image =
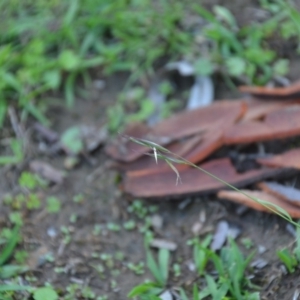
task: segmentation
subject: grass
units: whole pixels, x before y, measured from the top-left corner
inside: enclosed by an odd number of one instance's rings
[[[116,0],[110,2],[106,0],[62,0],[35,0],[13,1],[3,0],[0,4],[0,16],[2,23],[0,30],[0,129],[9,127],[9,108],[15,106],[20,123],[25,124],[29,116],[50,127],[52,121],[47,118],[47,107],[53,103],[70,107],[74,105],[77,93],[91,84],[93,70],[99,71],[105,76],[126,70],[128,81],[118,99],[107,112],[107,126],[113,134],[128,122],[146,120],[153,111],[153,106],[147,97],[147,92],[140,82],[144,79],[151,81],[156,75],[156,71],[169,62],[183,59],[194,65],[196,75],[208,75],[221,74],[229,86],[234,87],[235,83],[264,84],[276,76],[285,76],[290,68],[287,57],[280,57],[272,48],[271,43],[274,38],[284,42],[294,40],[299,46],[300,26],[300,15],[294,7],[292,2],[260,0],[261,8],[269,13],[269,18],[264,21],[241,26],[230,11],[222,6],[216,6],[210,11],[193,1],[163,0],[154,2],[149,0]],[[9,207],[8,226],[0,231],[0,299],[8,300],[13,299],[89,299],[106,300],[107,296],[96,296],[90,287],[71,283],[62,290],[45,283],[41,286],[35,286],[34,279],[26,275],[26,284],[21,284],[28,268],[25,264],[28,253],[20,249],[23,221],[22,212],[28,213],[45,206],[47,213],[60,213],[61,207],[59,198],[49,196],[44,204],[39,191],[46,189],[45,183],[31,173],[22,172],[18,183],[22,192],[4,199],[5,204]],[[210,297],[214,299],[258,299],[257,293],[247,278],[247,267],[253,255],[245,259],[233,240],[218,254],[209,249],[210,239],[208,235],[203,241],[194,240],[192,244],[192,254],[197,273],[195,283],[189,287],[182,285],[177,290],[183,300]],[[144,274],[146,265],[154,279],[133,288],[128,296],[143,299],[159,299],[157,295],[173,285],[171,267],[176,278],[181,274],[181,263],[172,262],[173,255],[168,251],[161,248],[155,256],[148,243],[151,237],[149,215],[155,212],[155,207],[143,205],[141,201],[134,201],[127,211],[136,219],[122,225],[110,222],[101,227],[96,225],[93,232],[95,236],[108,229],[111,235],[131,231],[146,234],[146,262],[127,262],[126,268],[138,276]],[[0,158],[0,165],[19,165],[25,158],[22,141],[18,135],[7,134],[5,142],[7,150]],[[115,255],[104,253],[94,255],[102,261],[97,265],[93,265],[101,280],[105,280],[108,272],[112,273],[117,260],[124,261],[124,255]],[[277,252],[278,256],[291,273],[299,265],[299,244],[298,240],[294,251],[284,249]],[[83,145],[76,143],[78,132],[74,128],[63,135],[62,140],[75,154],[81,151]],[[157,149],[156,157],[165,159],[180,178],[179,174],[173,164],[180,162],[179,158],[170,157],[163,147],[147,143],[149,147]],[[170,81],[161,82],[160,90],[168,99],[172,99],[174,93]],[[253,199],[274,210],[283,218],[297,226],[285,212],[259,199]],[[72,232],[64,225],[61,230],[63,244],[72,243]],[[203,23],[200,30],[198,25],[185,22],[194,16]],[[84,205],[84,195],[78,194],[73,200]],[[169,115],[176,102],[165,108],[164,114]],[[117,289],[118,283],[113,278],[110,282],[111,289]],[[76,224],[77,215],[71,215],[69,221]],[[55,270],[63,274],[66,270],[62,267]]]
[[[129,74],[128,87],[146,76],[150,78],[155,76],[155,70],[168,62],[183,59],[191,62],[195,67],[195,73],[202,75],[211,75],[217,72],[222,74],[228,83],[232,83],[232,79],[239,79],[246,83],[265,84],[273,77],[287,74],[289,61],[285,58],[280,58],[269,44],[270,39],[278,38],[282,40],[299,39],[300,29],[300,16],[291,3],[279,0],[272,2],[261,0],[261,7],[270,12],[271,16],[266,21],[240,26],[231,12],[225,7],[215,5],[212,12],[199,5],[189,1],[165,0],[154,2],[149,0],[137,1],[117,0],[109,3],[105,0],[69,1],[26,0],[21,2],[4,0],[0,4],[2,25],[0,31],[0,129],[6,119],[8,107],[15,106],[21,110],[21,121],[26,120],[28,113],[47,126],[51,123],[46,117],[46,108],[58,91],[64,91],[66,105],[70,107],[74,104],[77,83],[80,78],[86,86],[91,82],[90,71],[95,68],[100,69],[104,75],[126,70]],[[141,94],[136,103],[136,110],[128,119],[126,116],[126,95],[108,112],[110,130],[115,131],[129,120],[144,120],[152,111],[151,103]],[[187,24],[186,19],[190,17],[197,18],[204,23],[200,30],[197,24]],[[16,163],[17,159],[9,162]]]

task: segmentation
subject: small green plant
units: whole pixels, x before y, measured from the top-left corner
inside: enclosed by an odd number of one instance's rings
[[[211,242],[213,236],[209,235],[200,243],[198,239],[197,238],[194,242],[193,254],[194,260],[196,267],[196,269],[199,275],[203,275],[207,264],[209,259],[208,250],[208,248]]]
[[[241,242],[246,249],[248,249],[252,248],[254,244],[253,245],[253,241],[249,238],[243,238],[242,237]]]
[[[61,202],[57,197],[51,196],[46,199],[47,205],[47,211],[50,213],[58,213],[60,211],[61,207]]]
[[[51,287],[40,287],[42,288],[38,288],[33,292],[33,296],[34,300],[57,300],[59,296],[58,295],[56,291]]]
[[[146,282],[133,288],[128,295],[129,299],[138,296],[142,299],[159,299],[157,296],[162,292],[167,283],[169,276],[169,268],[170,254],[169,250],[165,249],[158,249],[157,262],[151,252],[149,247],[149,243],[152,237],[146,234],[145,238],[146,258],[147,266],[154,278],[156,282]]]
[[[128,221],[123,224],[124,229],[129,230],[133,230],[136,226],[136,224],[134,220],[130,220]]]
[[[0,165],[13,165],[18,164],[22,162],[24,158],[22,142],[20,140],[16,139],[11,139],[10,143],[10,147],[12,154],[13,155],[7,156],[0,156]],[[4,116],[1,112],[1,101],[0,103],[0,128],[2,127],[2,123],[4,118]]]
[[[292,252],[290,251],[286,248],[281,249],[276,252],[278,257],[283,263],[286,267],[289,273],[293,273],[295,271],[296,267],[298,267],[300,263],[300,228],[298,227],[296,227],[296,231],[295,246]]]
[[[144,272],[144,263],[142,262],[140,262],[136,264],[130,263],[127,264],[128,269],[132,271],[137,275],[139,275],[144,274],[145,270]]]
[[[289,250],[285,248],[281,250],[276,251],[277,255],[282,262],[283,262],[287,269],[289,273],[293,273],[295,271],[295,267],[299,264],[298,263],[297,259],[294,254],[289,251]]]
[[[210,257],[218,273],[218,282],[220,289],[222,293],[227,289],[226,293],[228,292],[235,299],[239,300],[243,300],[245,296],[244,287],[250,287],[250,282],[245,275],[246,269],[253,257],[256,252],[253,252],[245,259],[243,255],[234,241],[231,238],[229,241],[229,247],[225,247],[221,249],[220,256],[213,252],[210,252]],[[206,276],[206,280],[208,285],[208,289],[212,294],[213,290],[214,282],[212,278]]]
[[[0,254],[0,280],[7,280],[27,271],[28,267],[21,265],[16,265],[8,263],[10,259],[13,255],[13,253],[20,239],[20,233],[19,235],[20,227],[16,226],[11,230],[6,230],[4,234],[3,229],[1,233]],[[14,292],[21,291],[29,290],[29,287],[25,286],[21,286],[16,284],[11,283],[9,284],[0,284],[0,298],[6,300],[13,299]],[[3,238],[6,236],[8,238]]]
[[[117,232],[121,230],[121,227],[117,224],[110,222],[107,224],[107,228],[108,230]]]

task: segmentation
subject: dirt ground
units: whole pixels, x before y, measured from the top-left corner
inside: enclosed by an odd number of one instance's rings
[[[125,266],[130,262],[137,263],[144,260],[143,235],[136,230],[130,231],[123,229],[118,232],[104,230],[98,235],[92,234],[96,224],[104,225],[111,222],[121,225],[128,219],[134,219],[141,225],[143,220],[129,214],[127,208],[131,199],[121,194],[116,183],[116,173],[107,168],[107,159],[102,148],[92,154],[93,165],[89,160],[83,159],[79,166],[69,172],[63,184],[45,190],[43,197],[55,194],[62,202],[62,210],[57,214],[47,214],[44,210],[30,213],[25,216],[25,224],[23,228],[24,246],[30,253],[30,262],[35,268],[33,274],[39,278],[40,283],[51,282],[54,286],[63,288],[73,282],[85,283],[94,289],[98,295],[107,295],[109,299],[125,299],[128,292],[145,278],[151,278],[149,273],[137,276]],[[173,262],[182,261],[182,274],[173,285],[182,284],[190,284],[196,276],[195,272],[189,270],[188,266],[192,256],[192,249],[186,245],[186,241],[194,236],[190,230],[201,214],[206,216],[204,232],[213,232],[219,220],[225,220],[231,225],[240,229],[241,233],[237,240],[239,242],[243,238],[250,238],[254,245],[252,249],[265,247],[265,252],[260,255],[258,250],[256,257],[264,259],[269,263],[265,268],[255,271],[254,282],[263,287],[261,294],[267,299],[291,299],[298,283],[298,273],[291,275],[285,275],[277,257],[275,251],[292,243],[293,237],[286,229],[287,223],[275,216],[247,209],[241,216],[238,212],[238,206],[225,201],[219,201],[213,196],[172,201],[146,202],[144,206],[157,205],[158,209],[155,213],[163,219],[163,227],[155,232],[155,237],[175,242],[179,246],[172,257]],[[102,91],[91,90],[88,99],[78,99],[74,108],[70,111],[60,106],[51,109],[50,114],[54,130],[60,133],[72,125],[87,124],[101,124],[105,115],[105,109],[114,102],[123,82],[119,77],[112,77],[106,81],[106,88]],[[113,268],[106,267],[103,275],[99,276],[94,267],[100,262],[93,253],[108,253],[113,255],[121,251],[125,255],[121,261],[115,260]],[[33,140],[31,146],[32,151],[27,161],[37,158],[47,162],[60,169],[64,158],[61,154],[51,157],[37,153],[38,144]],[[21,170],[2,170],[1,194],[8,192],[16,186],[16,179]],[[40,265],[36,261],[44,252],[52,252],[55,258],[54,262]],[[71,242],[64,247],[60,230],[62,226],[68,227],[71,235]],[[73,197],[79,194],[85,196],[82,204],[74,203]],[[7,209],[0,212],[0,220],[3,226]],[[75,224],[69,222],[71,214],[76,214],[78,218]],[[55,267],[65,268],[65,272],[59,273],[53,271]],[[49,237],[49,229],[57,232],[57,237]],[[241,246],[245,254],[250,252]]]
[[[32,272],[38,279],[39,283],[49,282],[56,287],[63,289],[71,283],[87,284],[99,295],[107,295],[107,300],[127,299],[126,295],[135,286],[151,276],[145,267],[145,274],[137,275],[127,268],[127,263],[145,261],[145,253],[142,234],[136,229],[130,231],[123,228],[124,221],[135,220],[139,228],[145,221],[128,212],[127,208],[133,199],[122,194],[117,185],[117,173],[108,168],[108,160],[102,146],[88,158],[82,158],[80,164],[70,171],[62,184],[48,188],[43,191],[42,198],[55,195],[62,201],[62,208],[58,214],[49,214],[43,209],[27,212],[24,216],[25,224],[22,228],[23,247],[30,252],[29,263],[33,268]],[[245,254],[250,253],[241,243],[242,238],[250,238],[254,244],[250,250],[258,249],[254,260],[259,258],[267,261],[267,266],[261,269],[255,269],[253,282],[260,286],[262,299],[291,299],[299,284],[299,271],[291,275],[286,274],[275,251],[292,244],[294,239],[287,229],[287,223],[278,217],[248,209],[241,214],[238,205],[223,201],[217,200],[215,196],[211,196],[187,198],[173,201],[143,202],[146,207],[157,205],[157,212],[148,215],[158,215],[163,221],[162,229],[155,229],[155,237],[173,241],[179,246],[172,256],[172,262],[181,262],[182,268],[180,276],[172,281],[172,286],[190,285],[197,276],[195,272],[189,269],[189,263],[192,258],[192,249],[185,243],[193,237],[191,229],[199,219],[199,215],[205,215],[204,231],[213,233],[219,221],[224,220],[241,231],[237,241]],[[105,110],[116,101],[118,93],[122,90],[127,75],[119,75],[105,79],[106,84],[104,89],[100,91],[92,87],[87,90],[87,96],[77,100],[73,109],[68,110],[62,105],[53,105],[48,114],[52,124],[51,128],[60,134],[72,125],[101,125],[105,123]],[[65,156],[61,155],[49,156],[38,151],[39,145],[32,133],[28,135],[31,142],[25,164],[15,169],[1,169],[0,194],[3,195],[16,189],[17,179],[22,170],[27,170],[29,161],[38,158],[61,170]],[[120,251],[124,254],[124,258],[114,260],[114,266],[107,266],[95,253],[119,254]],[[99,234],[95,234],[95,226],[100,225],[104,226],[112,222],[121,226],[121,230],[115,232],[103,228]],[[9,209],[0,202],[0,228],[5,226]],[[71,242],[64,246],[61,230],[63,226],[67,227],[71,236]],[[218,90],[217,97],[220,98],[239,95],[223,88]],[[49,252],[53,253],[54,261],[41,263],[37,260],[44,254]],[[292,79],[297,78],[298,65],[297,60],[290,73]],[[72,198],[79,194],[83,195],[83,203],[75,203]],[[95,268],[100,264],[104,264],[104,271],[100,275]],[[77,219],[75,223],[70,222],[70,216],[77,214]],[[295,176],[289,180],[297,182],[299,177]],[[248,11],[255,9],[249,4]],[[54,269],[60,267],[61,273]],[[96,76],[94,79],[104,79]],[[238,7],[233,8],[238,12]]]

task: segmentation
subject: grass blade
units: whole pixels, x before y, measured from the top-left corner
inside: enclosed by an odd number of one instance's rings
[[[2,266],[11,256],[13,252],[13,251],[17,244],[19,240],[19,226],[16,226],[13,230],[12,232],[12,236],[11,237],[5,246],[0,255],[0,266]]]

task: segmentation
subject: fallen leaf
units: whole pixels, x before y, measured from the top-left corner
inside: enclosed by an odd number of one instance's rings
[[[202,138],[202,135],[189,138],[185,141],[181,141],[166,148],[171,152],[176,154],[193,163],[199,163],[215,151],[222,146],[222,136],[220,132],[216,132],[212,133],[207,133]],[[156,164],[154,158],[151,156],[146,156],[128,164],[120,164],[116,166],[117,169],[130,172],[136,175],[143,175],[159,173],[170,169],[169,165],[163,160],[159,160],[158,164]],[[189,167],[185,164],[181,164],[176,167],[180,171]]]
[[[254,99],[249,99],[247,102],[247,110],[245,114],[242,119],[242,122],[250,121],[251,120],[256,120],[260,119],[264,117],[268,114],[272,112],[280,109],[289,104],[295,103],[291,101],[266,101]]]
[[[300,81],[296,81],[296,82],[286,87],[269,87],[249,86],[241,86],[240,85],[239,90],[244,93],[248,93],[257,96],[266,96],[275,98],[278,97],[290,97],[298,95],[300,95]]]
[[[285,186],[276,182],[263,182],[258,184],[258,187],[264,191],[277,197],[281,199],[297,206],[300,206],[300,190],[295,188],[291,186]]]
[[[300,208],[296,206],[284,201],[279,198],[262,191],[240,190],[243,192],[252,197],[260,199],[268,202],[278,206],[287,211],[292,218],[300,218]],[[225,199],[241,204],[248,206],[256,210],[265,212],[272,213],[270,210],[259,203],[251,199],[240,192],[223,190],[218,192],[217,196],[221,199]]]
[[[65,175],[66,174],[62,171],[55,168],[48,164],[48,163],[36,160],[31,162],[30,163],[30,167],[31,171],[38,174],[45,179],[49,181],[57,184],[61,184],[63,182]]]
[[[224,101],[226,100],[216,102],[209,106],[179,113],[161,122],[155,126],[149,135],[149,137],[168,137],[172,140],[174,140],[200,133],[206,131],[214,130],[218,128],[222,128],[228,124],[232,124],[243,116],[247,108],[246,103],[242,101]]]
[[[211,105],[203,108],[199,108],[191,111],[185,111],[177,114],[159,123],[152,128],[151,129],[144,125],[140,124],[132,124],[127,128],[123,134],[123,136],[130,136],[136,138],[141,138],[162,145],[167,145],[174,141],[200,134],[208,131],[210,136],[221,130],[230,126],[240,119],[246,111],[247,107],[243,101],[219,101]],[[118,138],[106,148],[106,153],[114,159],[124,162],[130,162],[135,160],[150,150],[148,147],[143,146],[122,138]]]
[[[176,185],[176,174],[171,170],[162,172],[155,174],[147,174],[142,176],[133,172],[129,172],[125,175],[123,188],[125,192],[137,197],[150,198],[178,198],[179,196],[195,194],[206,194],[214,192],[219,189],[223,188],[224,184],[194,168],[189,168],[181,171],[180,174],[182,184]],[[284,170],[278,169],[271,169],[265,168],[257,170],[252,170],[242,173],[237,173],[231,162],[228,158],[222,158],[213,160],[201,165],[203,169],[235,186],[239,187],[256,182],[264,178],[272,177],[281,173]]]
[[[296,148],[298,149],[293,149],[285,152],[282,154],[276,155],[269,157],[256,159],[257,162],[263,165],[271,167],[288,167],[298,169],[300,169],[300,148]]]
[[[269,140],[286,138],[295,136],[300,135],[300,105],[293,104],[295,105],[288,106],[276,111],[267,114],[263,121],[253,121],[241,122],[237,123],[230,128],[225,131],[224,138],[224,143],[228,145],[235,144],[239,144],[250,143]]]

